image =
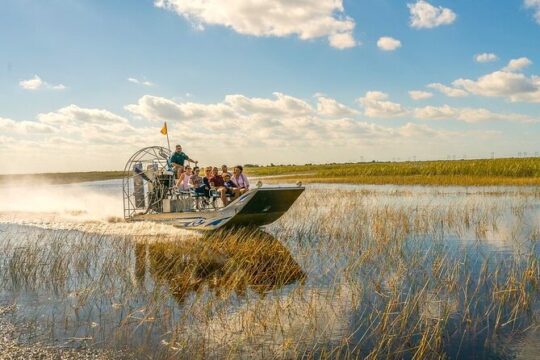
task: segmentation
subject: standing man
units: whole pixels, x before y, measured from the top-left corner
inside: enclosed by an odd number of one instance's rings
[[[176,149],[174,153],[172,155],[170,159],[170,162],[177,174],[177,179],[180,179],[181,175],[184,171],[184,164],[186,160],[193,163],[197,164],[198,162],[189,158],[189,156],[185,154],[182,150],[182,146],[180,145],[176,145]]]

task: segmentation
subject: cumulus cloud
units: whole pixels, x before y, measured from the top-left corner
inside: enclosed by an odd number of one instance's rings
[[[540,25],[540,0],[524,0],[524,4],[526,8],[529,8],[533,10],[534,12],[534,16],[538,24],[539,23]]]
[[[132,77],[130,77],[126,80],[132,83],[140,85],[148,86],[150,87],[155,85],[152,82],[144,80],[140,80],[136,78]]]
[[[536,85],[528,78],[522,74],[503,71],[495,71],[495,72],[482,76],[476,80],[464,79],[458,79],[453,82],[454,85],[461,87],[474,94],[484,96],[506,96],[511,97],[517,94],[534,92],[536,89]]]
[[[19,82],[19,86],[24,89],[29,90],[36,90],[42,87],[44,83],[41,78],[37,75],[34,75],[34,77],[30,79],[26,80],[23,80]]]
[[[416,100],[422,100],[430,98],[433,96],[433,93],[424,91],[416,90],[412,90],[408,92],[411,99]]]
[[[330,35],[328,39],[329,41],[330,46],[331,46],[338,49],[344,49],[351,48],[357,45],[357,43],[355,40],[351,30],[351,32],[342,33],[338,33]]]
[[[510,60],[506,67],[503,68],[503,71],[514,72],[518,72],[528,66],[532,64],[531,60],[525,57],[520,57],[522,58],[514,59]]]
[[[456,134],[452,132],[448,131],[444,131],[433,129],[426,125],[422,124],[407,123],[399,129],[399,134],[405,137],[418,138],[438,138],[450,136],[455,136]]]
[[[136,128],[125,118],[104,109],[99,109],[83,108],[72,104],[52,112],[37,114],[37,121],[38,123],[52,127],[56,132],[82,144],[103,145],[116,145],[120,146],[128,144],[146,143],[145,137],[152,138],[150,129],[146,127],[142,127]]]
[[[451,9],[440,7],[442,6],[436,7],[424,0],[420,0],[413,4],[407,4],[410,12],[410,23],[411,27],[419,29],[426,28],[432,28],[453,23],[456,18],[456,14]]]
[[[316,94],[316,104],[281,93],[274,93],[272,98],[258,98],[241,95],[228,95],[220,102],[207,104],[188,102],[178,102],[168,99],[151,96],[144,96],[135,104],[126,106],[127,110],[138,116],[153,120],[167,120],[172,133],[178,131],[185,133],[189,128],[189,135],[186,140],[191,148],[210,142],[218,142],[226,149],[245,149],[252,148],[256,149],[267,148],[281,149],[302,147],[302,152],[322,145],[345,146],[357,146],[376,139],[382,142],[424,136],[434,137],[445,136],[444,132],[421,125],[408,124],[400,127],[386,127],[356,119],[359,112],[325,95]],[[387,100],[387,95],[379,92],[369,92],[360,100],[369,116],[397,116],[404,115],[408,112],[399,104],[392,103]],[[197,116],[191,117],[193,113],[190,109],[197,109]],[[174,114],[172,118],[165,118],[163,114]]]
[[[368,91],[364,96],[359,98],[358,101],[364,108],[364,115],[371,117],[381,117],[386,118],[403,116],[409,112],[400,104],[388,101],[388,94],[378,91]]]
[[[434,88],[444,93],[449,96],[457,97],[471,94],[488,97],[502,97],[514,102],[523,102],[540,103],[540,77],[535,75],[527,76],[521,72],[524,68],[532,64],[531,60],[525,57],[510,60],[506,66],[500,70],[481,76],[475,80],[472,79],[460,78],[452,82],[452,87],[437,83],[429,84],[428,87]]]
[[[540,103],[540,77],[536,76],[528,77],[523,74],[504,71],[497,71],[483,76],[476,80],[466,79],[459,79],[452,82],[456,86],[461,87],[476,95],[490,97],[503,97],[508,99],[513,102],[525,102]]]
[[[49,113],[43,113],[38,115],[38,120],[43,123],[54,125],[61,125],[78,124],[82,125],[87,124],[99,124],[104,125],[127,124],[128,120],[109,111],[100,109],[94,109],[82,108],[72,104],[68,106]]]
[[[437,90],[442,93],[450,97],[463,97],[468,96],[468,95],[467,91],[458,88],[452,87],[447,86],[440,83],[432,83],[427,85],[430,88]]]
[[[276,99],[256,98],[250,98],[243,95],[227,95],[222,103],[212,104],[204,104],[189,102],[184,102],[178,103],[172,100],[154,96],[146,95],[139,99],[137,103],[126,106],[125,109],[134,114],[152,120],[161,121],[164,119],[173,119],[182,122],[189,121],[195,119],[207,119],[219,117],[224,118],[233,118],[238,116],[238,114],[246,114],[250,113],[256,116],[272,116],[291,115],[300,116],[310,114],[313,110],[311,105],[303,100],[277,92],[273,94]]]
[[[203,30],[205,25],[221,25],[232,29],[241,34],[256,36],[271,36],[282,37],[295,35],[304,40],[326,37],[332,47],[340,49],[350,48],[356,45],[353,34],[355,23],[353,19],[345,14],[342,0],[299,1],[281,0],[267,1],[245,0],[226,1],[218,0],[154,0],[154,6],[173,11],[192,22],[197,29]]]
[[[62,84],[53,85],[46,82],[40,77],[38,75],[34,75],[31,79],[25,80],[20,81],[19,84],[20,87],[26,90],[37,90],[44,89],[59,90],[63,90],[67,88]]]
[[[430,106],[415,109],[414,114],[415,118],[426,120],[456,120],[471,123],[475,123],[487,121],[505,121],[530,123],[540,121],[540,119],[535,119],[523,114],[507,113],[496,113],[483,108],[460,108],[452,107],[448,105],[438,107]]]
[[[482,53],[474,56],[474,60],[479,63],[482,63],[493,62],[497,60],[498,60],[498,58],[495,54],[491,53]]]
[[[391,37],[385,37],[387,36],[379,38],[377,45],[381,50],[388,51],[393,51],[402,46],[401,41],[398,40]]]
[[[35,121],[20,121],[4,118],[0,119],[0,133],[5,134],[16,141],[2,144],[4,149],[0,154],[1,161],[8,166],[4,171],[9,172],[36,172],[69,171],[106,169],[120,169],[127,156],[136,149],[147,143],[155,143],[162,139],[159,131],[153,128],[143,127],[135,128],[125,119],[106,110],[98,109],[86,109],[73,105],[50,112],[37,115]],[[36,156],[40,159],[36,163]],[[33,165],[28,169],[29,163]]]
[[[317,99],[318,100],[317,107],[317,112],[322,115],[334,117],[344,117],[353,116],[359,113],[358,111],[344,105],[340,103],[336,100],[328,97],[322,96],[318,96]]]
[[[36,134],[49,134],[57,132],[59,130],[47,124],[39,122],[33,121],[16,121],[11,119],[5,118],[0,118],[0,130],[4,133],[8,133],[27,134],[31,133]]]

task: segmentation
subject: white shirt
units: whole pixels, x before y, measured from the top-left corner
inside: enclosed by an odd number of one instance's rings
[[[231,179],[235,185],[239,188],[244,188],[248,189],[249,187],[249,182],[246,176],[242,173],[237,177],[233,175]]]

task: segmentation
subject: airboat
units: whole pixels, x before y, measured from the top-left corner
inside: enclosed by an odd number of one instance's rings
[[[223,206],[215,190],[211,189],[208,195],[201,199],[201,195],[190,190],[180,191],[174,187],[175,181],[175,175],[169,162],[171,150],[160,146],[150,146],[142,149],[133,154],[125,165],[123,177],[123,194],[124,218],[128,221],[150,221],[169,224],[182,228],[200,230],[215,230],[225,227],[244,227],[248,226],[257,227],[272,223],[282,216],[293,204],[305,189],[302,185],[283,187],[264,187],[260,184],[232,201],[228,206]]]

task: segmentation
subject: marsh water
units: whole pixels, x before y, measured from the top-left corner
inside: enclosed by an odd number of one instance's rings
[[[126,223],[121,220],[121,184],[118,180],[70,185],[44,185],[31,190],[15,186],[0,188],[4,203],[0,208],[0,321],[10,325],[9,339],[20,344],[46,344],[59,347],[127,349],[129,357],[148,358],[436,358],[509,358],[534,359],[540,357],[540,189],[535,187],[439,187],[312,184],[283,218],[261,230],[237,230],[204,235],[154,223]]]

